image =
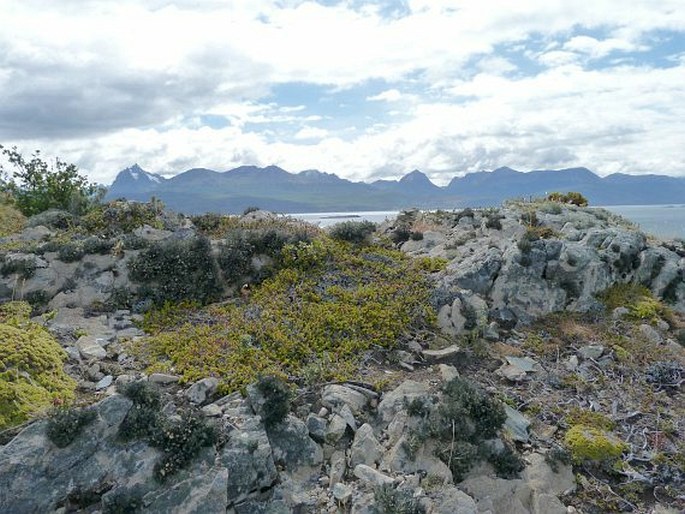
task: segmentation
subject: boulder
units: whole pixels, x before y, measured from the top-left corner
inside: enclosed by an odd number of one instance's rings
[[[373,429],[368,423],[364,423],[356,432],[350,451],[350,465],[354,467],[359,464],[365,464],[372,467],[380,461],[382,453],[382,448],[378,442],[374,434]]]

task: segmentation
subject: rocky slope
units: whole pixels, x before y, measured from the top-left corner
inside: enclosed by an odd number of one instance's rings
[[[260,513],[303,512],[406,513],[619,512],[677,512],[685,506],[685,478],[682,441],[685,428],[683,333],[685,248],[681,242],[654,241],[604,211],[545,203],[507,204],[502,209],[430,213],[408,212],[379,228],[374,237],[395,242],[406,254],[444,259],[444,270],[430,275],[434,285],[430,301],[437,315],[435,329],[404,337],[396,348],[368,351],[356,380],[322,384],[301,384],[284,418],[271,423],[270,399],[279,395],[252,385],[242,393],[219,394],[221,375],[184,384],[180,375],[149,370],[127,341],[145,341],[138,312],[149,308],[144,284],[132,279],[131,264],[151,241],[189,241],[209,222],[156,214],[117,232],[65,235],[57,215],[32,220],[26,230],[3,240],[3,276],[0,280],[0,301],[30,299],[39,323],[47,327],[68,353],[65,369],[77,380],[80,405],[93,404],[90,423],[63,448],[47,437],[48,418],[4,431],[0,449],[0,512],[211,512]],[[191,429],[180,447],[160,442],[158,436],[122,437],[122,430],[143,407],[124,387],[133,383],[151,384],[161,396],[152,418],[166,427],[193,426],[186,414],[192,412],[215,430],[211,445],[200,444]],[[184,448],[198,446],[188,465],[161,481],[158,464],[169,457],[169,448]],[[254,279],[270,255],[251,256],[250,264],[235,280]],[[276,220],[258,211],[243,221]],[[219,254],[221,242],[214,240],[211,249]]]

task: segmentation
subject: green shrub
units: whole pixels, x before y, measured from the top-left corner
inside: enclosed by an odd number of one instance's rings
[[[506,479],[512,479],[517,477],[518,475],[525,467],[523,459],[519,456],[517,452],[508,445],[505,445],[504,449],[499,452],[493,452],[488,456],[488,460],[493,466],[498,477]]]
[[[58,250],[58,259],[66,263],[78,261],[82,259],[85,254],[85,252],[82,244],[78,242],[72,243],[67,243],[60,246]]]
[[[151,337],[139,343],[141,354],[160,371],[166,366],[173,366],[186,382],[210,376],[221,377],[221,392],[230,392],[256,381],[259,375],[302,376],[303,369],[315,362],[329,362],[331,366],[322,371],[321,380],[349,377],[365,351],[375,346],[391,348],[409,331],[430,325],[436,317],[428,303],[431,287],[427,275],[416,261],[411,260],[400,252],[372,246],[357,246],[324,237],[311,242],[285,246],[282,250],[279,269],[272,276],[253,288],[248,301],[224,303],[186,314],[185,321],[174,318],[172,326],[159,330]]]
[[[249,275],[252,269],[251,260],[255,252],[255,249],[250,238],[246,232],[242,230],[230,232],[220,247],[219,254],[217,260],[225,280],[229,283],[234,283],[246,276]]]
[[[0,145],[0,151],[13,167],[13,175],[10,181],[5,184],[14,201],[17,208],[27,217],[53,208],[66,210],[77,214],[85,212],[97,202],[101,196],[102,190],[97,186],[88,182],[87,178],[78,173],[78,168],[73,164],[69,164],[56,158],[53,165],[42,160],[39,150],[33,153],[30,160],[26,160],[16,147],[8,148]],[[4,171],[4,167],[0,166],[0,171]]]
[[[486,228],[498,230],[502,230],[502,225],[501,221],[505,216],[497,212],[493,212],[488,214],[486,220]]]
[[[163,207],[157,202],[150,202],[146,203],[121,200],[115,200],[95,207],[86,215],[81,218],[80,228],[87,233],[104,238],[111,238],[118,235],[127,234],[145,225],[160,229],[164,227],[160,217]]]
[[[243,210],[243,216],[247,215],[253,212],[259,211],[260,210],[259,207],[255,206],[249,206]]]
[[[628,318],[638,321],[642,320],[651,321],[665,318],[669,318],[673,315],[668,308],[661,302],[654,297],[649,289],[641,285],[635,284],[617,284],[598,295],[599,299],[605,304],[608,310],[612,311],[620,306],[629,309]]]
[[[336,224],[331,228],[330,233],[331,237],[338,240],[345,241],[356,244],[360,244],[368,241],[370,236],[376,229],[375,223],[366,220],[364,221],[347,221]]]
[[[212,255],[209,240],[203,237],[184,240],[168,240],[154,243],[129,262],[129,275],[132,280],[141,284],[138,294],[140,298],[147,298],[157,305],[161,305],[166,301],[195,300],[204,304],[217,300],[222,293],[222,289],[217,265]]]
[[[286,417],[290,409],[291,393],[286,383],[276,376],[266,376],[259,379],[256,386],[259,391],[265,400],[262,411],[263,422],[267,428],[275,426],[282,422]]]
[[[390,237],[391,240],[394,244],[399,245],[409,240],[411,236],[411,231],[409,227],[403,225],[399,225],[391,232]]]
[[[137,484],[131,488],[119,488],[102,496],[103,514],[134,514],[141,511],[144,506],[144,489],[142,484]]]
[[[374,510],[375,514],[424,514],[425,510],[420,504],[417,498],[413,497],[413,490],[408,488],[395,488],[392,484],[388,484],[377,487],[374,492]]]
[[[28,279],[33,276],[37,267],[34,259],[14,259],[4,262],[0,268],[0,274],[6,277],[14,273],[18,274],[21,278]]]
[[[151,383],[144,381],[137,381],[126,385],[121,388],[121,393],[132,401],[133,405],[120,425],[118,431],[118,437],[123,441],[150,437],[154,435],[158,428],[161,422],[160,405],[160,396],[158,391]]]
[[[83,241],[83,250],[85,254],[98,254],[103,255],[109,253],[112,249],[115,243],[111,240],[93,236],[89,237]]]
[[[82,432],[84,427],[93,422],[97,416],[96,410],[88,408],[76,408],[62,407],[55,409],[51,412],[47,422],[46,433],[47,437],[59,448],[63,448],[67,446]]]
[[[430,412],[411,434],[416,447],[428,440],[435,440],[438,444],[436,454],[450,469],[456,482],[460,481],[464,475],[482,455],[492,460],[493,464],[504,473],[515,468],[515,455],[497,456],[487,451],[482,444],[485,440],[493,438],[506,420],[506,416],[503,405],[499,402],[490,398],[472,383],[457,376],[443,387],[443,392],[437,407]]]
[[[159,427],[151,441],[152,445],[160,449],[164,453],[155,465],[154,472],[158,480],[164,481],[170,476],[186,466],[198,455],[202,448],[213,445],[217,439],[217,431],[202,418],[194,414],[184,413],[181,420],[176,423],[166,422]]]
[[[424,236],[423,232],[417,231],[412,231],[410,234],[410,239],[414,241],[419,241],[423,240]]]

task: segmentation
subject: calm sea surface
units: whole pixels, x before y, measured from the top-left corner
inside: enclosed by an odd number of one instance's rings
[[[604,208],[629,220],[639,226],[642,231],[660,238],[668,239],[677,238],[685,238],[685,205],[678,205],[606,206]],[[323,227],[344,221],[354,220],[358,221],[367,220],[375,222],[381,222],[389,218],[393,218],[399,213],[395,211],[361,211],[359,212],[338,212],[293,214],[293,216]]]

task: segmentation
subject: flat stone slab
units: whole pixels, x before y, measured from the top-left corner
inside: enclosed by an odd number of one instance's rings
[[[81,336],[76,343],[76,347],[83,358],[88,359],[102,359],[107,356],[107,352],[94,336]]]
[[[437,350],[423,350],[422,353],[423,356],[426,360],[435,362],[438,361],[447,360],[457,355],[461,350],[458,346],[452,345],[445,348]]]

